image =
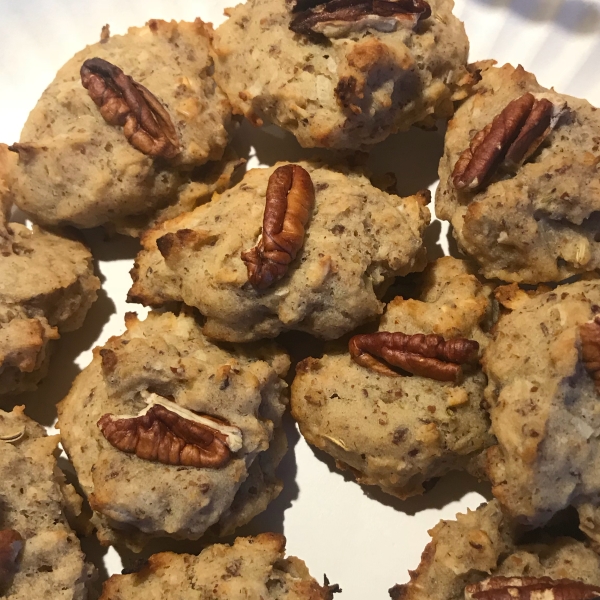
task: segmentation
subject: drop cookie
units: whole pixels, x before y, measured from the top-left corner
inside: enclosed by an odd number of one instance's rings
[[[34,226],[30,229],[19,223],[9,221],[10,203],[6,200],[10,182],[3,178],[0,166],[0,201],[5,208],[0,213],[0,394],[17,393],[34,389],[47,372],[51,353],[51,341],[59,338],[60,334],[80,328],[89,309],[97,297],[100,282],[94,273],[92,255],[84,244],[74,238]],[[0,164],[7,151],[6,146],[0,146]]]
[[[501,317],[494,330],[494,338],[483,354],[483,368],[488,377],[486,399],[497,444],[488,450],[487,469],[495,494],[511,517],[530,525],[541,525],[569,504],[577,506],[589,502],[599,505],[600,489],[597,466],[600,459],[600,442],[596,434],[600,426],[599,382],[600,378],[600,323],[596,314],[600,309],[600,284],[596,279],[559,286],[553,290],[530,295],[513,284],[497,289],[498,300],[510,311]]]
[[[177,203],[179,187],[195,177],[211,179],[210,174],[193,171],[208,161],[221,161],[232,130],[231,107],[211,76],[213,64],[209,54],[213,28],[199,20],[192,23],[152,20],[143,27],[131,28],[126,35],[108,36],[79,52],[62,67],[29,116],[18,143],[10,147],[19,155],[14,191],[15,203],[34,220],[45,225],[73,225],[82,229],[119,221],[132,216],[151,222],[168,206]],[[219,167],[227,173],[228,160]],[[127,232],[126,222],[122,227]]]
[[[429,532],[432,540],[424,550],[418,568],[410,573],[410,583],[395,586],[389,591],[392,600],[493,600],[497,598],[548,599],[571,598],[585,600],[600,597],[600,556],[583,543],[571,537],[555,537],[548,533],[526,543],[522,541],[522,532],[503,514],[497,501],[493,501],[465,514],[458,514],[455,521],[442,521]]]
[[[68,524],[65,513],[73,509],[72,498],[77,498],[81,509],[81,500],[70,486],[66,485],[62,472],[58,469],[55,455],[59,436],[47,437],[44,428],[25,416],[21,406],[8,413],[0,410],[0,597],[12,600],[28,600],[46,598],[54,600],[86,600],[87,586],[94,575],[94,568],[86,562],[77,537]]]
[[[125,543],[137,551],[150,537],[168,536],[180,539],[198,539],[208,531],[215,536],[227,535],[259,513],[279,494],[282,485],[273,472],[288,447],[280,419],[287,403],[286,385],[282,378],[289,367],[289,357],[273,345],[225,349],[207,342],[194,318],[188,314],[152,313],[142,322],[131,312],[126,317],[127,331],[121,336],[111,338],[104,347],[95,349],[93,361],[76,379],[68,396],[57,406],[63,446],[72,461],[82,487],[94,512],[93,521],[102,544]]]
[[[376,333],[356,335],[343,345],[337,344],[325,352],[322,358],[308,358],[298,364],[291,395],[292,413],[307,441],[334,457],[339,468],[351,470],[359,483],[379,486],[386,492],[401,498],[423,493],[430,481],[452,470],[474,467],[478,457],[494,440],[488,433],[489,421],[482,404],[486,380],[477,363],[480,351],[486,346],[492,319],[491,286],[480,283],[464,262],[448,257],[437,260],[425,271],[420,300],[396,298],[389,303]]]
[[[402,198],[374,188],[365,176],[342,167],[334,168],[318,163],[303,162],[298,164],[279,163],[272,168],[250,170],[240,183],[192,212],[161,224],[145,233],[132,275],[134,283],[129,293],[129,301],[158,306],[172,302],[182,302],[197,309],[207,318],[203,330],[206,335],[217,340],[241,342],[274,337],[286,329],[303,331],[324,339],[334,339],[380,314],[384,306],[379,299],[396,276],[422,269],[426,260],[422,236],[429,219],[426,194]]]
[[[380,142],[392,133],[410,128],[413,124],[434,125],[437,118],[448,118],[453,112],[453,100],[464,97],[473,77],[466,68],[469,45],[462,23],[452,13],[454,0],[395,0],[384,4],[379,2],[345,3],[334,0],[251,0],[226,11],[229,19],[216,30],[214,40],[215,79],[227,94],[235,112],[244,115],[255,125],[272,122],[294,134],[302,146],[344,149],[358,149]]]
[[[537,283],[562,280],[577,273],[590,272],[600,268],[600,243],[596,237],[600,220],[600,117],[597,109],[584,100],[559,94],[540,86],[533,75],[508,64],[496,69],[493,60],[477,64],[483,79],[474,87],[475,93],[460,106],[448,127],[444,154],[439,167],[440,182],[436,196],[436,215],[450,221],[460,249],[477,261],[483,275],[511,282]]]
[[[114,575],[105,583],[101,600],[132,600],[141,596],[150,600],[158,600],[176,595],[179,600],[195,600],[206,597],[215,600],[244,600],[249,599],[276,600],[332,600],[338,586],[325,583],[322,587],[310,574],[303,561],[295,557],[285,557],[285,538],[280,534],[264,533],[255,537],[237,538],[232,546],[216,544],[204,549],[199,556],[166,552],[153,555],[140,572],[124,575]]]

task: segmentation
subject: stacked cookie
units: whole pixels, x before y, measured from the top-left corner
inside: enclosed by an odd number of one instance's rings
[[[127,300],[151,308],[145,320],[128,312],[124,332],[99,346],[58,407],[58,430],[84,500],[66,485],[53,457],[57,442],[18,409],[0,416],[5,474],[0,480],[0,592],[10,597],[84,598],[93,569],[86,564],[69,520],[84,534],[93,531],[101,543],[140,552],[156,539],[213,543],[199,554],[156,553],[140,571],[111,577],[104,585],[102,600],[139,597],[331,599],[340,586],[316,582],[300,559],[285,556],[285,537],[271,533],[239,538],[231,545],[216,544],[266,510],[284,486],[276,472],[288,448],[282,420],[288,405],[306,441],[328,454],[359,483],[403,499],[424,493],[451,471],[462,470],[489,481],[494,500],[474,511],[438,525],[410,582],[390,589],[392,598],[600,598],[600,484],[594,468],[600,449],[600,298],[597,217],[600,212],[600,120],[591,104],[544,88],[524,69],[487,61],[467,66],[468,40],[450,0],[374,2],[251,0],[228,11],[228,20],[215,31],[210,24],[153,20],[118,37],[104,27],[101,40],[78,53],[60,70],[31,113],[18,143],[0,147],[0,395],[33,389],[48,371],[52,340],[81,326],[100,286],[89,250],[69,228],[105,227],[140,239]],[[368,149],[395,132],[449,118],[435,203],[436,215],[451,222],[462,258],[444,257],[427,264],[428,190],[401,198],[391,186],[377,186],[356,155],[333,154],[328,159],[281,162],[233,177],[242,162],[230,144],[241,114],[257,127],[270,122],[294,134],[302,146],[349,151]],[[36,224],[31,229],[8,218],[14,204]],[[578,514],[559,536],[551,525],[572,509]],[[21,497],[32,504],[30,523],[17,509]],[[310,341],[301,361],[295,348],[300,333]]]

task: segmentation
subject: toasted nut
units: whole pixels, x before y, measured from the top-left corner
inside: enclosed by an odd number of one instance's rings
[[[510,102],[492,122],[474,136],[468,148],[462,152],[453,170],[452,181],[457,190],[467,189],[474,192],[485,187],[502,164],[506,170],[514,171],[529,159],[556,126],[560,118],[567,110],[566,103],[555,105],[546,98],[536,99],[531,93],[527,93]]]
[[[104,436],[115,448],[128,453],[133,453],[141,459],[160,462],[164,464],[214,468],[220,468],[226,465],[232,453],[239,451],[242,447],[242,433],[240,429],[226,424],[211,417],[198,415],[156,394],[150,394],[146,399],[149,405],[136,416],[104,414],[97,423]]]
[[[18,561],[23,545],[23,538],[17,531],[10,529],[0,530],[0,594],[9,586],[18,567]]]
[[[581,345],[582,360],[587,371],[593,380],[597,391],[600,392],[600,316],[596,316],[594,320],[581,325],[579,329]]]
[[[314,187],[309,173],[298,165],[289,164],[277,168],[270,177],[267,187],[262,236],[255,247],[242,253],[242,259],[247,266],[249,283],[256,289],[265,289],[283,277],[287,271],[289,264],[293,261],[304,242],[305,228],[315,201]]]
[[[495,576],[475,584],[468,585],[465,589],[465,600],[589,600],[600,597],[600,587],[590,585],[577,581],[565,579],[555,580],[548,577],[507,577]]]
[[[459,381],[462,376],[462,364],[477,362],[479,347],[478,342],[464,338],[454,338],[446,341],[442,336],[433,334],[428,335],[422,334],[407,335],[403,333],[378,332],[373,334],[363,334],[352,337],[349,343],[349,352],[354,361],[361,365],[381,374],[397,377],[399,374],[373,356],[381,357],[389,364],[413,374],[441,381]]]
[[[125,75],[121,69],[107,61],[96,57],[84,61],[80,71],[82,86],[86,88],[93,101],[100,109],[100,113],[108,124],[123,127],[124,134],[131,145],[146,155],[171,159],[180,154],[180,146],[177,133],[169,114],[159,101],[148,89],[134,81],[130,76]]]
[[[296,15],[291,20],[289,28],[296,33],[306,35],[310,37],[316,34],[322,34],[330,38],[342,37],[351,33],[370,28],[385,32],[395,31],[399,25],[413,28],[421,21],[431,16],[431,6],[424,0],[297,0],[291,11]]]

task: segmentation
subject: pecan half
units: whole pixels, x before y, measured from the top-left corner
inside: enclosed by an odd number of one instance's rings
[[[402,333],[379,332],[372,334],[363,334],[352,337],[349,343],[349,351],[352,359],[360,365],[382,374],[395,377],[400,375],[375,357],[381,357],[389,364],[413,374],[441,381],[459,381],[462,376],[462,365],[476,362],[478,358],[479,344],[475,341],[459,337],[446,340],[441,335],[431,334],[419,334],[409,335]]]
[[[84,61],[80,70],[82,86],[87,89],[90,97],[99,108],[103,119],[111,125],[122,126],[125,136],[132,146],[146,155],[171,159],[180,154],[180,146],[177,132],[168,112],[157,98],[146,88],[129,77],[118,67],[98,57]]]
[[[452,179],[455,188],[459,190],[464,189],[475,191],[484,188],[501,166],[512,173],[531,157],[554,128],[567,109],[566,103],[556,105],[546,98],[536,99],[531,93],[527,93],[510,102],[492,122],[474,136],[468,148],[462,152],[453,170]]]
[[[399,25],[413,28],[421,21],[431,16],[431,6],[424,0],[297,0],[291,11],[296,14],[290,22],[289,28],[296,33],[311,36],[315,34],[322,34],[328,37],[341,37],[351,32],[355,32],[370,28],[385,32],[395,31]]]
[[[18,558],[23,546],[23,538],[17,531],[10,529],[0,530],[0,594],[11,582],[13,577],[17,570],[18,564]]]
[[[581,342],[581,350],[583,363],[587,371],[593,380],[597,391],[600,392],[600,316],[596,316],[594,320],[580,325],[579,330]]]
[[[241,253],[241,258],[247,266],[249,283],[256,289],[265,289],[280,279],[286,274],[289,264],[293,261],[304,242],[305,228],[315,201],[314,187],[309,173],[297,164],[289,164],[277,168],[269,178],[266,194],[266,202],[263,220],[262,235],[256,246]]]
[[[600,598],[600,587],[590,585],[577,581],[565,579],[555,580],[548,577],[509,577],[495,576],[478,583],[468,585],[465,589],[465,600],[590,600],[594,598]]]
[[[239,451],[242,446],[242,433],[239,428],[225,424],[211,417],[199,415],[155,394],[150,394],[146,399],[149,405],[136,416],[104,414],[98,421],[98,425],[107,441],[116,448],[124,452],[133,453],[141,459],[156,461],[169,465],[179,465],[197,467],[220,468],[226,465],[232,453]]]

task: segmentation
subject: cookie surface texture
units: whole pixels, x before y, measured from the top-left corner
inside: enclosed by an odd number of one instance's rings
[[[315,188],[315,204],[307,224],[303,245],[283,278],[266,290],[256,290],[249,284],[247,268],[240,255],[255,245],[261,233],[268,179],[279,164],[267,169],[253,169],[247,173],[241,183],[188,214],[184,214],[147,232],[142,239],[143,246],[132,272],[134,284],[129,293],[130,300],[154,306],[179,300],[197,308],[207,319],[203,332],[208,336],[219,340],[240,342],[273,337],[286,330],[301,330],[325,339],[334,339],[382,313],[383,305],[378,299],[395,276],[422,269],[425,257],[422,234],[430,219],[425,197],[420,195],[403,198],[388,194],[372,186],[365,176],[341,168],[337,170],[316,163],[301,163],[310,175]]]
[[[434,126],[435,118],[452,116],[452,98],[462,97],[462,88],[472,79],[466,68],[468,42],[463,25],[452,13],[454,0],[433,0],[429,2],[432,15],[415,23],[416,15],[405,15],[400,19],[363,18],[353,21],[321,23],[326,33],[294,33],[289,25],[299,14],[300,2],[280,0],[252,0],[227,11],[229,19],[216,30],[214,41],[215,77],[228,96],[236,112],[244,115],[256,125],[271,122],[293,133],[303,147],[360,148],[380,142],[394,132],[407,129],[416,122]],[[322,2],[318,10],[331,4]]]
[[[43,427],[24,416],[23,407],[17,407],[10,413],[0,411],[0,541],[2,560],[0,566],[0,595],[10,600],[30,600],[34,598],[50,598],[58,600],[85,600],[87,596],[86,588],[94,573],[93,567],[87,564],[76,535],[71,529],[65,517],[65,499],[67,486],[56,462],[55,454],[59,436],[47,437]],[[12,532],[13,539],[21,538],[9,548],[7,532]],[[7,553],[13,561],[7,570]]]
[[[498,288],[497,293],[500,302],[514,310],[501,317],[495,328],[494,339],[484,352],[483,365],[489,379],[486,395],[492,422],[492,431],[499,443],[488,450],[487,467],[495,495],[513,517],[528,524],[539,525],[550,519],[553,514],[571,504],[577,505],[587,502],[597,502],[600,486],[597,475],[600,445],[594,433],[600,425],[600,403],[592,372],[588,371],[584,359],[588,345],[584,346],[581,327],[593,320],[600,304],[600,286],[597,279],[560,286],[553,290],[530,297],[514,285]]]
[[[177,200],[178,187],[187,180],[192,169],[209,161],[221,159],[232,126],[230,104],[210,75],[212,64],[209,51],[212,27],[199,20],[193,23],[152,20],[145,27],[131,28],[126,35],[112,36],[79,52],[60,69],[55,79],[45,91],[27,120],[18,144],[12,147],[20,154],[15,192],[15,203],[38,222],[51,225],[66,224],[87,228],[119,220],[129,215],[152,214]],[[108,122],[82,83],[81,67],[89,59],[101,59],[120,69],[126,82],[147,97],[147,91],[155,100],[139,100],[152,108],[163,130],[170,129],[172,154],[154,156],[133,146],[128,140],[133,125]],[[141,140],[146,126],[138,121],[139,131],[130,140]]]
[[[175,595],[179,600],[196,600],[204,597],[219,600],[332,600],[333,596],[328,587],[320,586],[310,575],[303,561],[294,557],[285,558],[285,538],[280,534],[264,533],[255,537],[237,538],[232,546],[217,544],[208,547],[198,556],[166,552],[151,556],[146,566],[138,573],[127,575],[114,575],[105,583],[101,600],[132,600],[142,595],[149,600],[157,600]]]
[[[491,576],[518,578],[528,577],[535,578],[549,577],[554,580],[566,579],[600,587],[600,556],[581,542],[569,537],[552,538],[522,546],[519,542],[519,534],[513,523],[503,515],[499,503],[495,500],[472,511],[457,515],[455,520],[442,521],[428,532],[432,539],[424,551],[418,568],[410,573],[410,583],[393,587],[390,591],[392,600],[464,600],[466,587],[480,582]]]
[[[333,456],[341,468],[349,469],[361,484],[380,486],[386,492],[402,498],[423,493],[426,482],[454,469],[464,469],[493,441],[487,432],[489,425],[487,415],[481,407],[486,380],[479,367],[466,372],[462,383],[443,382],[420,376],[391,376],[380,374],[353,362],[346,345],[334,345],[321,359],[309,358],[300,363],[292,387],[292,413],[307,441]],[[446,256],[425,270],[420,300],[396,298],[388,306],[379,326],[379,331],[392,332],[438,334],[445,338],[464,337],[477,341],[482,349],[487,344],[488,335],[482,328],[487,329],[491,321],[491,288],[480,283],[464,262]]]
[[[59,338],[59,333],[73,331],[80,328],[90,307],[96,299],[100,281],[95,275],[91,253],[84,244],[74,238],[48,231],[36,226],[30,229],[19,223],[8,221],[10,202],[5,202],[6,211],[0,212],[0,394],[15,393],[35,389],[37,382],[46,374],[50,355],[49,341]],[[11,182],[3,178],[0,164],[0,202],[6,199]],[[0,163],[7,159],[8,151],[6,146],[0,146]]]
[[[596,109],[584,100],[558,94],[539,85],[533,75],[508,64],[498,69],[487,62],[479,64],[483,79],[475,87],[476,93],[461,105],[449,125],[439,169],[440,181],[436,196],[436,212],[439,218],[449,220],[460,248],[478,262],[482,275],[510,282],[536,283],[562,280],[574,274],[595,271],[600,265],[600,244],[596,236],[600,206],[600,174],[597,157],[600,146],[600,116]],[[481,187],[457,189],[453,181],[460,155],[469,149],[479,131],[483,130],[514,101],[526,94],[531,94],[536,101],[550,101],[553,112],[562,111],[550,131],[529,146],[535,150],[521,165],[508,164],[506,159],[495,169],[487,170],[490,160],[481,160],[487,143],[482,143],[479,158],[475,157],[477,176],[470,181],[480,181]],[[510,147],[504,138],[495,140],[505,153]],[[531,117],[532,132],[541,121]]]
[[[63,444],[75,467],[81,484],[95,512],[94,519],[100,540],[106,544],[121,541],[138,550],[152,535],[198,540],[210,527],[212,534],[225,536],[263,510],[278,494],[282,485],[273,472],[288,447],[281,426],[281,416],[287,403],[286,385],[282,378],[289,367],[288,356],[269,343],[258,349],[246,347],[228,351],[213,345],[204,338],[194,318],[186,315],[150,313],[145,321],[139,321],[133,313],[126,316],[127,332],[95,350],[92,362],[76,379],[69,394],[59,406],[59,424]],[[188,412],[187,420],[195,415],[217,420],[239,430],[241,440],[226,462],[217,466],[190,466],[184,461],[163,461],[120,449],[104,436],[97,422],[105,415],[136,415],[148,406],[149,396]],[[181,420],[170,431],[181,431],[190,426],[189,421]]]

